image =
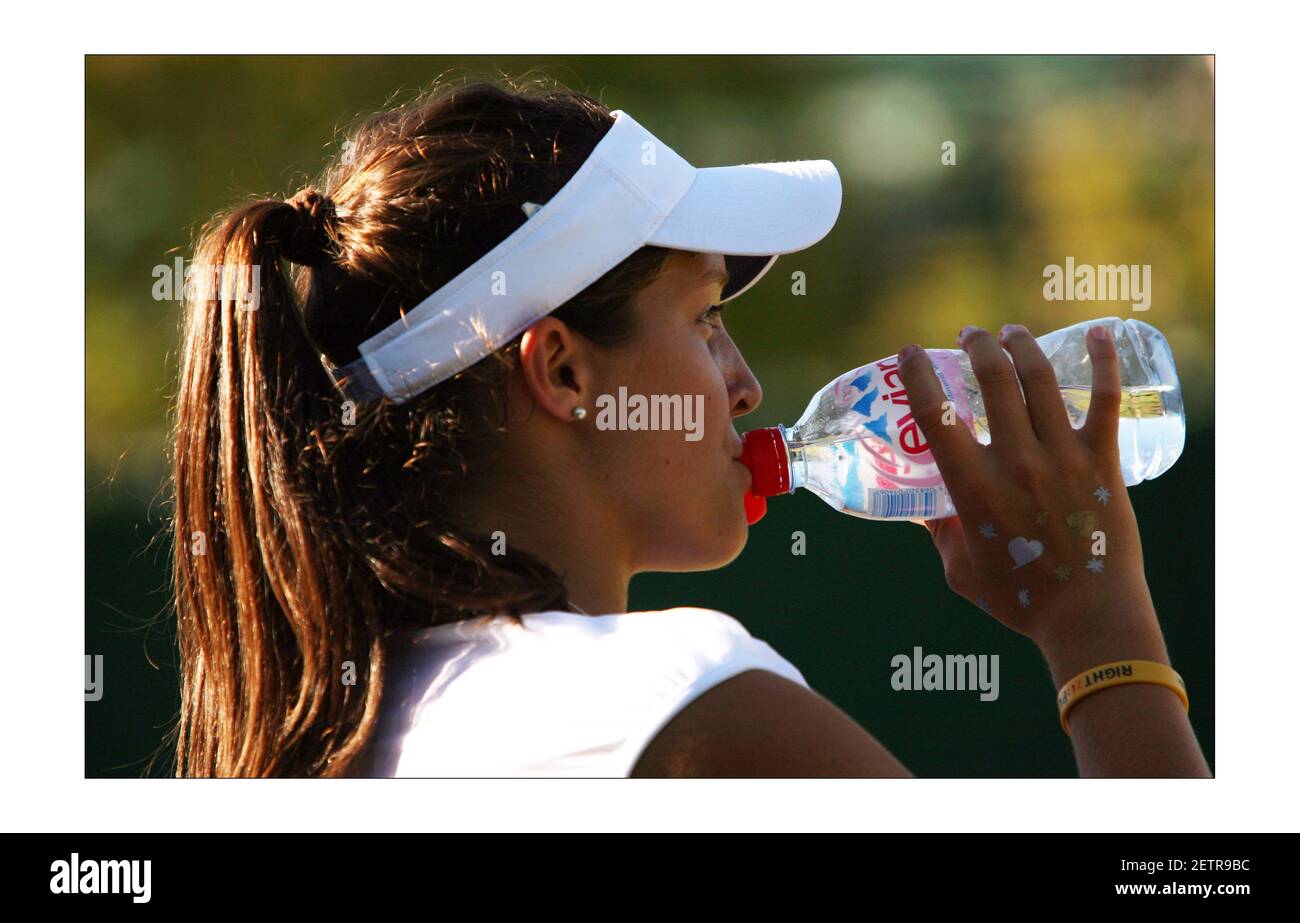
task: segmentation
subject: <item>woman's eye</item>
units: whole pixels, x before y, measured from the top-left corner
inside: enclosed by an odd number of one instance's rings
[[[721,327],[721,320],[724,308],[721,304],[716,304],[709,307],[701,316],[700,320],[712,327]]]

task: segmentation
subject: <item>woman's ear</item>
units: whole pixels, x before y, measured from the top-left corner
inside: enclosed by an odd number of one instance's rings
[[[521,340],[519,370],[528,389],[539,406],[565,421],[571,420],[574,407],[584,406],[591,410],[593,383],[590,348],[586,341],[561,320],[549,315],[538,320],[525,331]]]

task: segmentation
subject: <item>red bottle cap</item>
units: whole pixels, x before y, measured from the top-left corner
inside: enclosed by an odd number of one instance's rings
[[[752,526],[762,519],[766,512],[766,499],[762,497],[756,496],[750,491],[747,490],[744,496],[744,506],[748,525]]]
[[[742,454],[739,460],[748,467],[752,476],[751,491],[757,499],[790,492],[790,476],[788,455],[783,436],[778,426],[750,431],[742,435]]]

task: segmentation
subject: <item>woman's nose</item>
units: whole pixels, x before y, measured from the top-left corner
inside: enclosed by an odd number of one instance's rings
[[[753,384],[739,390],[739,394],[733,401],[732,415],[737,418],[753,411],[761,401],[762,395],[761,387],[751,375],[749,379]]]
[[[728,384],[728,393],[731,403],[732,416],[737,417],[750,413],[762,402],[762,388],[732,340],[728,337],[726,361],[724,367]]]

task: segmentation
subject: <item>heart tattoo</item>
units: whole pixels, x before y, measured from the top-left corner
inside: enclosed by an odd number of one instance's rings
[[[1013,538],[1009,543],[1008,550],[1015,564],[1014,569],[1018,569],[1040,557],[1043,553],[1044,547],[1041,541],[1035,540],[1028,540],[1021,536]]]

